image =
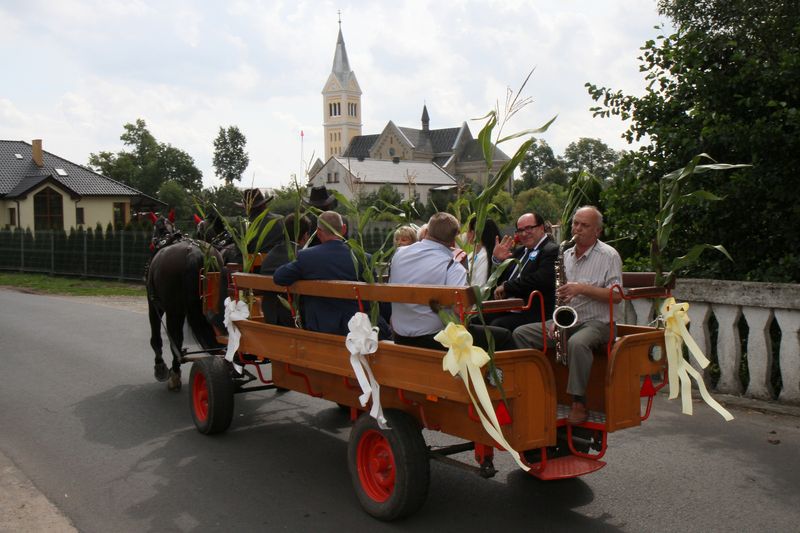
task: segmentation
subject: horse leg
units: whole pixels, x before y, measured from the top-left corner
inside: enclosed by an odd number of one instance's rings
[[[173,313],[167,315],[167,328],[170,339],[170,348],[173,356],[172,367],[169,372],[168,390],[177,391],[181,389],[181,365],[183,341],[183,333],[184,317],[183,313]]]
[[[158,381],[162,382],[168,380],[168,369],[163,359],[162,354],[161,319],[163,313],[156,307],[152,301],[148,300],[148,310],[151,333],[150,343],[155,355],[154,377]]]

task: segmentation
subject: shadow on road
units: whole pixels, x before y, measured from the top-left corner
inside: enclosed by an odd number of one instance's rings
[[[268,529],[339,531],[346,527],[372,531],[397,529],[448,531],[503,528],[515,530],[567,528],[618,531],[613,525],[583,516],[575,510],[595,499],[591,487],[581,480],[544,483],[515,470],[490,481],[461,470],[433,462],[429,497],[422,510],[399,525],[378,523],[362,511],[353,492],[346,461],[350,421],[347,414],[333,404],[294,393],[278,394],[272,391],[237,395],[233,427],[223,435],[201,436],[190,422],[187,388],[177,394],[168,392],[159,384],[117,386],[77,404],[75,410],[83,424],[86,438],[122,450],[142,445],[139,454],[123,477],[125,482],[148,486],[147,497],[126,507],[127,517],[151,531],[218,531]]]

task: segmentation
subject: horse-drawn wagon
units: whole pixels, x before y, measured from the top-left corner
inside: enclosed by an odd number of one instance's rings
[[[241,337],[232,363],[216,355],[195,360],[190,377],[192,417],[201,433],[224,432],[231,424],[235,392],[279,387],[329,400],[349,409],[354,423],[348,447],[348,465],[355,490],[365,511],[379,519],[390,520],[413,514],[427,497],[430,458],[453,462],[452,455],[472,450],[478,466],[469,466],[487,478],[494,474],[493,456],[495,448],[508,448],[523,468],[542,480],[562,479],[584,475],[602,469],[609,433],[640,425],[648,415],[655,391],[650,376],[664,373],[666,364],[663,329],[617,324],[617,337],[594,360],[587,397],[590,419],[577,427],[568,424],[567,368],[556,362],[553,354],[529,348],[494,352],[491,376],[484,366],[480,371],[492,414],[484,411],[467,383],[442,370],[443,352],[380,341],[375,352],[367,356],[372,382],[380,391],[370,397],[374,416],[376,400],[384,411],[386,424],[371,416],[362,382],[344,337],[263,323],[256,303],[249,318],[233,322]],[[245,273],[234,273],[232,294],[270,292],[285,293],[287,297],[322,296],[376,302],[398,302],[453,307],[463,316],[476,310],[475,294],[471,288],[373,284],[339,281],[301,281],[288,288],[275,285],[271,277]],[[435,450],[425,444],[422,428],[444,432],[465,442]],[[217,273],[206,273],[204,297],[206,308],[219,310]],[[626,289],[625,298],[665,296],[664,289]],[[485,302],[482,313],[525,305],[518,301]],[[649,279],[627,277],[625,287],[652,283]],[[501,434],[493,433],[485,419],[493,419]],[[272,366],[269,378],[261,369],[266,365]],[[219,342],[229,341],[220,330]]]

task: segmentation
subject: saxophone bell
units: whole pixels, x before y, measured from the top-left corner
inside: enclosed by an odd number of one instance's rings
[[[552,317],[553,321],[558,328],[567,329],[573,327],[577,322],[578,316],[575,310],[571,306],[563,305],[555,308]]]

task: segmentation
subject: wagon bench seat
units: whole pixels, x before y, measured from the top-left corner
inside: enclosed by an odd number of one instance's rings
[[[478,442],[492,443],[472,411],[470,399],[461,380],[442,370],[443,352],[395,344],[389,341],[381,341],[377,352],[368,359],[381,388],[381,400],[384,407],[398,408],[411,413],[425,426]],[[343,337],[267,324],[256,319],[236,322],[243,333],[241,351],[273,360],[273,378],[278,385],[327,398],[357,408],[360,391],[356,384]],[[552,351],[546,355],[538,350],[529,349],[497,352],[494,363],[503,371],[503,387],[513,423],[503,429],[508,440],[518,450],[554,444],[558,404],[569,401],[565,391],[567,368],[554,362]],[[605,413],[607,431],[640,425],[640,407],[639,393],[641,377],[661,371],[664,361],[652,362],[647,356],[653,345],[663,345],[663,332],[653,328],[619,325],[619,338],[608,357],[599,352],[593,367],[589,395],[590,409]],[[461,287],[373,284],[347,281],[300,281],[287,288],[291,294],[428,305],[432,303],[467,311],[475,305],[473,289]],[[276,285],[270,276],[236,273],[233,278],[237,288],[263,292],[286,293],[287,287]],[[499,309],[523,306],[520,299],[481,306],[484,311],[493,306]],[[495,405],[501,402],[501,394],[497,389],[488,387]],[[640,276],[633,285],[645,285],[651,278]]]

